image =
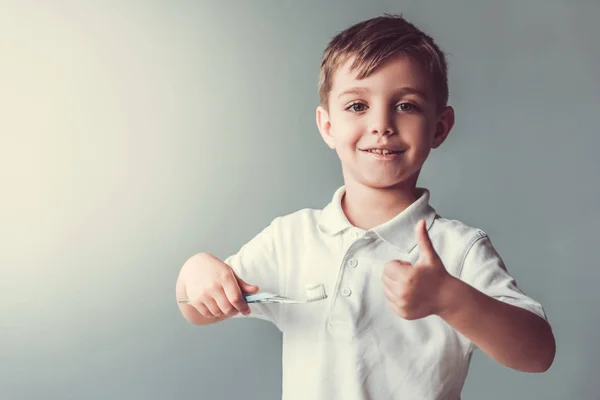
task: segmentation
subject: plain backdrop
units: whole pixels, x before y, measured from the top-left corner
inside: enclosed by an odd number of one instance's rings
[[[307,207],[322,208],[342,182],[338,158],[322,141],[314,123],[320,56],[330,38],[350,24],[385,13],[400,13],[433,36],[449,57],[450,104],[456,108],[457,122],[446,144],[431,153],[419,184],[432,190],[431,202],[440,214],[486,230],[522,289],[544,305],[559,344],[554,365],[544,375],[514,372],[476,351],[463,395],[463,399],[600,399],[599,360],[600,299],[597,227],[600,223],[600,174],[598,121],[600,109],[599,1],[536,0],[522,1],[101,1],[0,1],[0,399],[278,399],[281,394],[281,336],[274,326],[259,320],[233,320],[207,327],[192,326],[180,316],[175,300],[175,279],[187,257],[204,250],[223,258],[236,251],[275,217]]]

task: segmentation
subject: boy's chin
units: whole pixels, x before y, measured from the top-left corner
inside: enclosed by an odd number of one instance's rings
[[[406,188],[410,186],[409,182],[405,180],[385,180],[378,178],[380,179],[365,179],[361,182],[363,186],[373,189],[382,190],[397,190],[402,188]]]

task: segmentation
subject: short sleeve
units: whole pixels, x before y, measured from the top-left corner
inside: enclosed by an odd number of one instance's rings
[[[491,297],[504,302],[530,311],[544,319],[548,319],[541,304],[525,294],[517,285],[516,281],[508,272],[503,261],[493,246],[488,236],[484,233],[480,232],[479,236],[470,247],[465,256],[462,269],[460,275],[460,279],[482,292]]]
[[[259,286],[260,292],[264,292],[281,293],[280,285],[281,279],[278,267],[274,245],[274,237],[278,218],[276,218],[265,228],[248,242],[242,246],[236,254],[231,255],[224,260],[224,263],[230,266],[239,277],[250,284]],[[279,327],[279,309],[276,304],[250,304],[251,312],[250,317],[259,318],[273,323]],[[241,314],[237,314],[236,317],[245,317]]]

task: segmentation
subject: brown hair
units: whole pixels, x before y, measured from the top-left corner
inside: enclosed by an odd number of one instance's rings
[[[432,86],[436,99],[436,104],[439,110],[448,104],[447,64],[445,55],[434,42],[432,38],[407,21],[401,15],[385,14],[382,16],[374,18],[353,25],[336,35],[329,43],[323,54],[321,63],[319,81],[319,93],[321,105],[328,109],[328,98],[332,87],[334,74],[340,66],[350,58],[355,57],[354,61],[350,67],[351,70],[358,69],[357,79],[366,78],[372,74],[389,59],[398,55],[404,55],[419,62],[432,79]]]

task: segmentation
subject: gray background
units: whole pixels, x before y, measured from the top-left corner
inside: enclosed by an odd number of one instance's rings
[[[179,268],[190,255],[203,250],[225,258],[276,217],[306,207],[324,207],[341,181],[339,161],[320,139],[314,120],[318,66],[322,50],[332,36],[353,23],[388,12],[400,13],[432,35],[449,55],[451,104],[456,108],[457,122],[449,139],[427,162],[420,184],[432,190],[432,203],[443,216],[458,219],[487,231],[523,290],[544,304],[559,344],[554,366],[545,374],[526,374],[510,370],[476,352],[464,392],[464,399],[596,399],[600,397],[598,330],[600,325],[596,226],[600,224],[599,201],[598,119],[600,110],[598,1],[510,1],[228,1],[47,2],[1,1],[0,6],[0,399],[8,399],[251,399],[277,399],[280,395],[280,334],[273,326],[258,320],[233,320],[209,327],[192,326],[180,316],[174,300],[174,285]]]

